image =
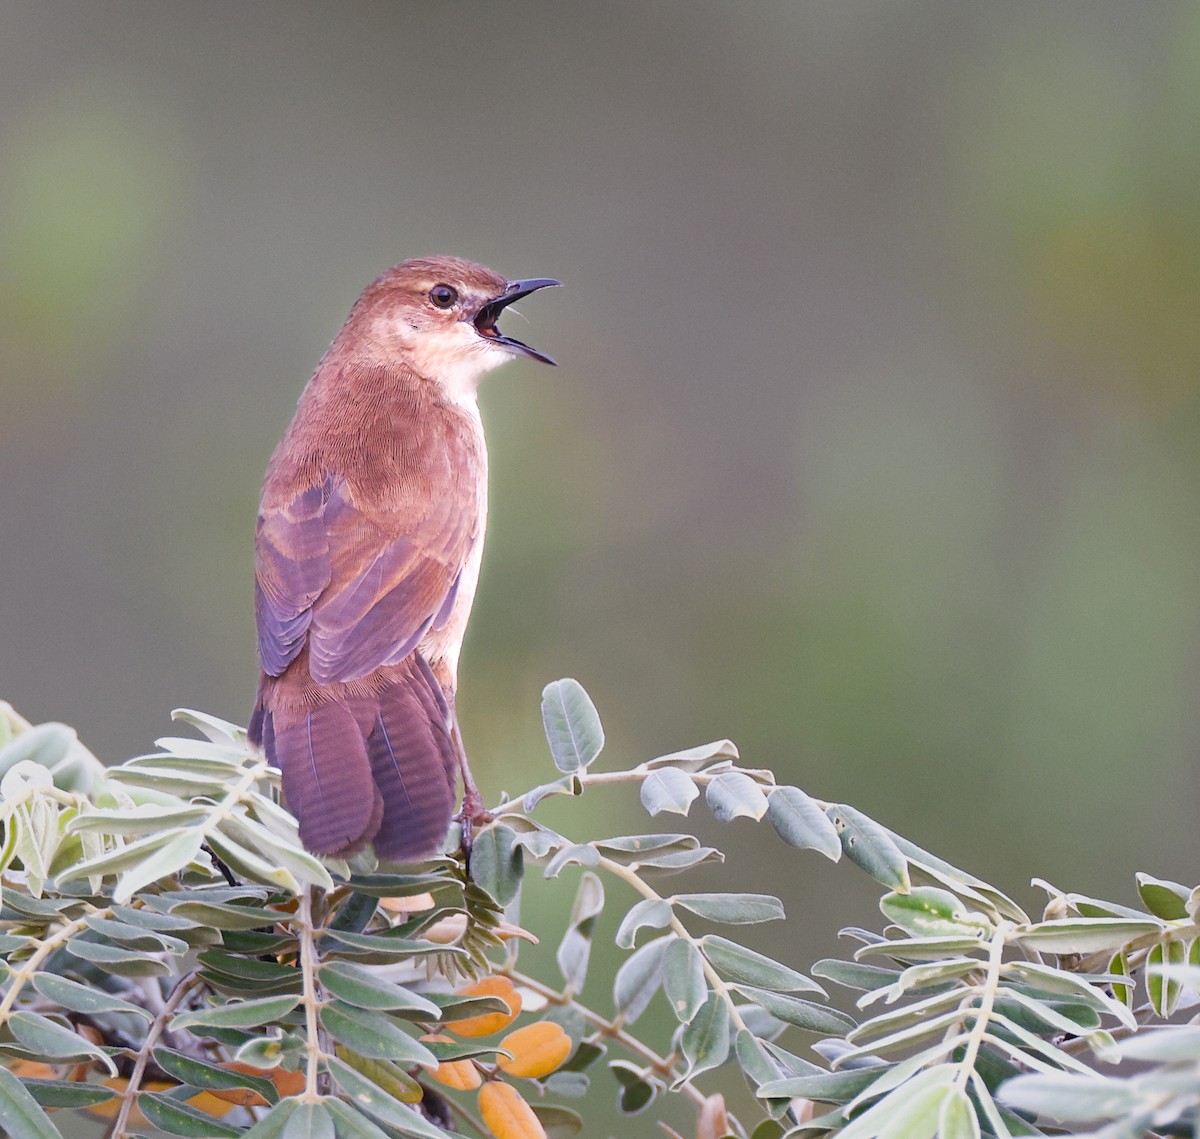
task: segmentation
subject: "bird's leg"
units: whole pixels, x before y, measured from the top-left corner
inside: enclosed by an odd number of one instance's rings
[[[456,818],[460,822],[462,830],[462,845],[464,852],[469,854],[473,839],[474,828],[490,823],[494,817],[487,809],[483,798],[473,778],[465,752],[456,718],[451,725],[451,735],[455,745],[459,769],[462,777],[464,789],[462,807]]]

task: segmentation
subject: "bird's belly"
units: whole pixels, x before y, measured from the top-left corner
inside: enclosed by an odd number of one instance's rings
[[[418,645],[418,650],[432,666],[444,665],[452,681],[452,687],[456,687],[457,667],[466,628],[469,620],[478,581],[483,546],[482,533],[473,546],[462,570],[454,603],[446,622],[439,628],[430,628]]]

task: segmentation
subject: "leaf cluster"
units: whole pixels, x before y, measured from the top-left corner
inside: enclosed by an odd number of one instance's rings
[[[278,798],[277,777],[236,726],[194,712],[178,714],[204,738],[159,740],[160,751],[105,770],[62,724],[32,727],[0,707],[0,1120],[19,1139],[57,1137],[56,1114],[107,1116],[114,1139],[147,1127],[179,1136],[339,1136],[365,1139],[469,1133],[514,1139],[576,1134],[593,1099],[596,1071],[610,1073],[621,1113],[664,1122],[671,1112],[696,1139],[961,1139],[1066,1134],[1112,1139],[1193,1133],[1200,1099],[1200,1028],[1180,1023],[1200,1000],[1200,889],[1139,874],[1140,909],[1044,887],[1045,911],[1032,917],[998,888],[940,859],[847,804],[823,801],[745,765],[727,739],[615,770],[598,770],[605,739],[597,710],[574,680],[547,685],[542,711],[556,778],[500,805],[465,857],[457,847],[408,874],[381,869],[368,854],[340,861],[309,855]],[[881,885],[879,924],[845,930],[847,955],[802,969],[755,946],[757,926],[786,919],[776,896],[692,888],[723,855],[688,831],[665,830],[580,841],[535,817],[546,797],[597,794],[626,784],[652,820],[703,810],[717,821],[767,825],[790,856],[846,860]],[[552,933],[519,926],[523,886],[533,872],[577,882],[550,967],[523,962],[522,943]],[[607,908],[623,958],[603,986],[589,982],[596,931]],[[728,1109],[724,1072],[740,1072],[753,1106]],[[687,872],[687,889],[671,889],[667,878]]]

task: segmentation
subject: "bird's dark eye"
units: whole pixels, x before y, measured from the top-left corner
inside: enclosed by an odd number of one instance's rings
[[[458,301],[458,292],[452,287],[445,284],[437,284],[431,290],[429,296],[434,305],[443,309],[448,309]]]

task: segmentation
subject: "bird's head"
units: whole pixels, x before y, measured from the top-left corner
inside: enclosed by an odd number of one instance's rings
[[[544,278],[508,280],[479,264],[448,255],[408,260],[385,272],[365,290],[356,308],[357,325],[377,347],[399,356],[423,378],[444,384],[454,396],[472,394],[482,374],[519,355],[553,365],[555,361],[543,353],[503,333],[497,327],[498,317],[509,304],[543,287],[560,285],[560,281]]]

